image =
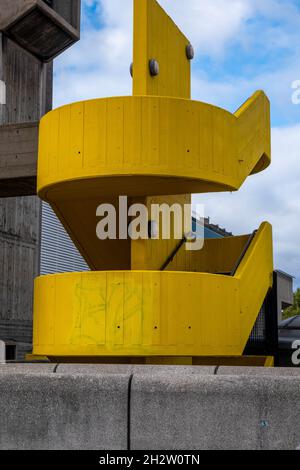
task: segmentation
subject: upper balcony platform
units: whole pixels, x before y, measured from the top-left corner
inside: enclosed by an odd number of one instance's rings
[[[54,203],[60,198],[71,198],[77,194],[96,196],[125,195],[129,196],[203,193],[209,192],[238,190],[248,175],[264,170],[270,163],[270,102],[263,92],[257,92],[234,114],[207,104],[185,99],[150,96],[140,96],[101,99],[67,105],[51,112],[42,119],[40,127],[38,178],[38,191],[41,198]]]

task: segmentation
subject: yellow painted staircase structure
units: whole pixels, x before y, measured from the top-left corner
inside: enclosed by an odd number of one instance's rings
[[[52,111],[41,119],[40,129],[38,169],[38,195],[51,205],[90,267],[92,272],[50,275],[39,277],[35,285],[33,354],[68,361],[82,360],[117,361],[123,358],[171,358],[176,364],[187,358],[242,356],[250,334],[268,292],[273,283],[272,227],[265,222],[253,236],[234,237],[206,241],[201,251],[187,251],[184,241],[176,251],[178,240],[132,240],[128,239],[100,240],[96,237],[97,207],[103,203],[111,203],[119,210],[119,196],[127,196],[129,203],[140,202],[145,204],[177,202],[182,205],[190,202],[192,193],[237,191],[248,176],[263,171],[270,163],[270,104],[265,94],[259,90],[234,114],[214,106],[191,100],[191,61],[187,53],[190,43],[155,0],[134,0],[134,29],[133,96],[99,99],[71,104]],[[155,61],[159,68],[155,76],[150,73],[149,63]]]

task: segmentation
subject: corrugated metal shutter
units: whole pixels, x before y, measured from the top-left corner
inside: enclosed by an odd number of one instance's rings
[[[79,272],[89,270],[88,266],[69,237],[64,228],[48,204],[43,203],[42,208],[42,222],[41,245],[41,252],[40,271],[41,275],[69,272]]]

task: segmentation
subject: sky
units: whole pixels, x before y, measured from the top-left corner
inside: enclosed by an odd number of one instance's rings
[[[205,204],[205,215],[210,217],[212,222],[216,223],[237,235],[252,232],[265,219],[273,224],[275,267],[295,276],[295,286],[300,288],[300,34],[300,0],[160,0],[159,2],[172,17],[194,46],[196,54],[192,67],[192,98],[222,107],[233,112],[257,89],[263,89],[270,99],[272,108],[272,165],[264,172],[248,178],[241,190],[235,193],[224,193],[194,196],[194,202]],[[82,40],[58,58],[55,63],[54,107],[79,100],[101,97],[129,95],[133,92],[129,68],[132,58],[132,0],[83,0],[82,11]]]

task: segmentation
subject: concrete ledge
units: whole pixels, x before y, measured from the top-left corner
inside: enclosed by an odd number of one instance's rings
[[[127,448],[127,407],[129,376],[124,375],[112,376],[108,375],[91,377],[75,376],[65,376],[54,374],[28,374],[24,375],[16,374],[0,374],[0,449],[34,450],[45,449],[63,449],[70,450],[91,449],[98,450],[107,449],[111,450],[116,449],[122,450]]]
[[[131,403],[131,441],[132,449],[193,450],[211,449],[215,450],[280,449],[296,449],[300,443],[300,380],[296,378],[271,377],[215,376],[186,376],[182,377],[138,375],[133,377]]]
[[[217,367],[187,366],[169,366],[147,365],[105,365],[83,365],[75,365],[60,364],[57,369],[57,373],[70,374],[86,374],[90,375],[107,374],[132,374],[136,375],[141,374],[157,375],[159,374],[188,375],[214,375]]]
[[[16,364],[0,365],[0,449],[62,449],[127,450],[129,440],[131,450],[161,450],[241,449],[292,450],[300,447],[300,369],[268,369],[252,368],[172,366]]]
[[[251,376],[272,377],[299,377],[300,380],[300,368],[273,368],[251,367],[220,367],[217,371],[217,375],[226,376]]]
[[[22,363],[16,364],[10,364],[0,364],[0,374],[24,374],[22,375],[29,374],[48,374],[55,371],[56,367],[56,364],[42,364],[38,363],[34,364],[35,363],[29,364]]]

